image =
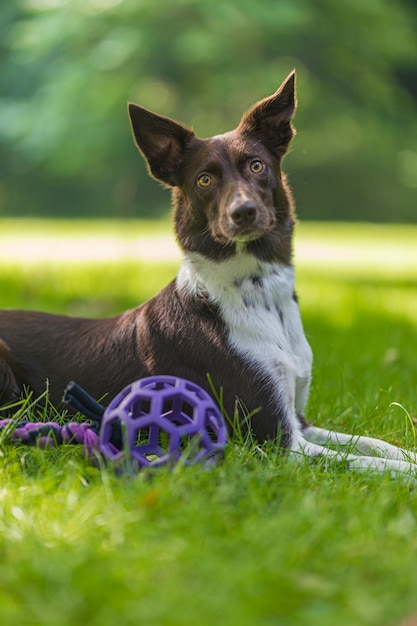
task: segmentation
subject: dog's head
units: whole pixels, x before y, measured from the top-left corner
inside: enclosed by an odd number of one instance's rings
[[[237,246],[242,246],[266,260],[290,261],[292,228],[293,224],[291,196],[281,169],[281,161],[287,150],[294,133],[291,121],[296,107],[295,86],[295,75],[293,71],[273,95],[258,102],[243,116],[238,127],[233,131],[206,139],[199,139],[191,129],[166,117],[157,115],[134,104],[129,104],[129,113],[136,144],[146,159],[152,176],[173,189],[176,231],[179,242],[185,250],[195,250],[217,259],[233,254]]]

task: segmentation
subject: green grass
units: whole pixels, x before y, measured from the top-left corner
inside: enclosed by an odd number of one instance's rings
[[[270,446],[262,450],[231,441],[223,462],[213,469],[175,467],[133,477],[115,477],[110,468],[95,469],[74,447],[48,451],[16,448],[3,444],[0,449],[0,623],[10,626],[137,625],[157,626],[220,625],[255,626],[395,626],[407,615],[417,612],[417,490],[398,479],[382,476],[348,474],[340,467],[323,464],[286,462]],[[417,448],[413,420],[417,405],[417,265],[414,261],[417,228],[302,224],[297,241],[298,289],[306,333],[315,352],[314,381],[307,414],[317,425],[383,437],[391,442]],[[177,260],[155,263],[126,259],[108,262],[69,263],[4,259],[0,260],[0,305],[29,307],[80,314],[105,315],[138,304],[174,276]],[[35,238],[69,234],[84,236],[134,237],[140,225],[67,224],[31,222],[21,234]],[[19,222],[0,222],[0,243],[18,236]],[[159,231],[148,223],[146,237],[155,237]]]

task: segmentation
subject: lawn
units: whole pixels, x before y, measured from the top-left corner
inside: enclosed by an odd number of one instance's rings
[[[399,626],[406,617],[417,613],[417,492],[414,486],[388,476],[346,474],[342,467],[285,462],[271,447],[261,449],[230,440],[224,460],[209,472],[202,467],[165,469],[117,478],[110,468],[95,469],[75,447],[44,451],[0,446],[0,623],[7,625],[71,626],[75,625],[220,626]],[[317,424],[350,432],[370,434],[417,450],[414,416],[417,411],[417,227],[357,225],[300,224],[296,249],[299,298],[306,332],[315,354],[314,379],[307,416]],[[54,222],[4,221],[0,221],[0,306],[33,308],[87,315],[108,315],[134,305],[148,297],[175,275],[179,257],[169,242],[169,224]]]

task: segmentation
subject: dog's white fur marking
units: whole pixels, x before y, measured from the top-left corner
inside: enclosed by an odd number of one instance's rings
[[[212,261],[197,253],[186,253],[177,278],[178,287],[193,295],[202,295],[219,308],[227,329],[230,344],[248,363],[255,364],[264,377],[275,379],[276,396],[270,400],[278,403],[285,412],[286,425],[291,433],[289,449],[293,455],[324,456],[346,462],[350,468],[359,471],[368,470],[417,475],[417,454],[397,447],[377,439],[339,433],[311,426],[302,430],[297,414],[302,414],[307,401],[311,377],[312,351],[305,337],[298,306],[294,299],[294,267],[276,263],[265,263],[244,252],[244,247],[239,245],[238,254],[220,263]],[[341,452],[328,446],[347,449]]]
[[[389,471],[392,475],[401,474],[407,474],[415,480],[417,479],[417,454],[397,447],[378,439],[339,433],[316,427],[308,427],[303,432],[304,440],[299,442],[299,448],[296,452],[312,457],[323,456],[330,457],[337,461],[346,462],[349,468],[356,471],[362,471],[371,470],[380,472]],[[345,447],[347,451],[342,452],[325,447],[332,444],[338,447]],[[358,456],[358,454],[365,454],[365,456]]]
[[[287,426],[292,434],[290,448],[297,448],[297,442],[301,437],[300,424],[296,414],[303,412],[308,395],[312,362],[312,353],[303,331],[298,305],[293,299],[294,287],[294,268],[276,263],[263,263],[251,255],[242,252],[219,264],[196,253],[187,253],[177,279],[178,286],[196,295],[206,293],[209,300],[218,306],[227,329],[231,346],[248,362],[255,365],[265,378],[275,378],[276,398],[271,400],[279,403],[286,413]]]

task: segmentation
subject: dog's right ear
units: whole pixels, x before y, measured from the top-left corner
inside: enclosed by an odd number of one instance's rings
[[[276,156],[281,157],[286,153],[288,146],[295,132],[291,123],[297,103],[295,89],[295,69],[284,81],[276,92],[271,96],[262,100],[253,106],[243,117],[238,128],[239,131],[243,133],[253,135],[262,140],[263,142]]]
[[[169,186],[177,186],[179,182],[178,174],[180,165],[183,159],[183,154],[187,146],[195,137],[194,132],[185,126],[166,117],[158,115],[133,103],[129,103],[128,108],[132,130],[136,144],[148,163],[151,174],[158,180]]]

